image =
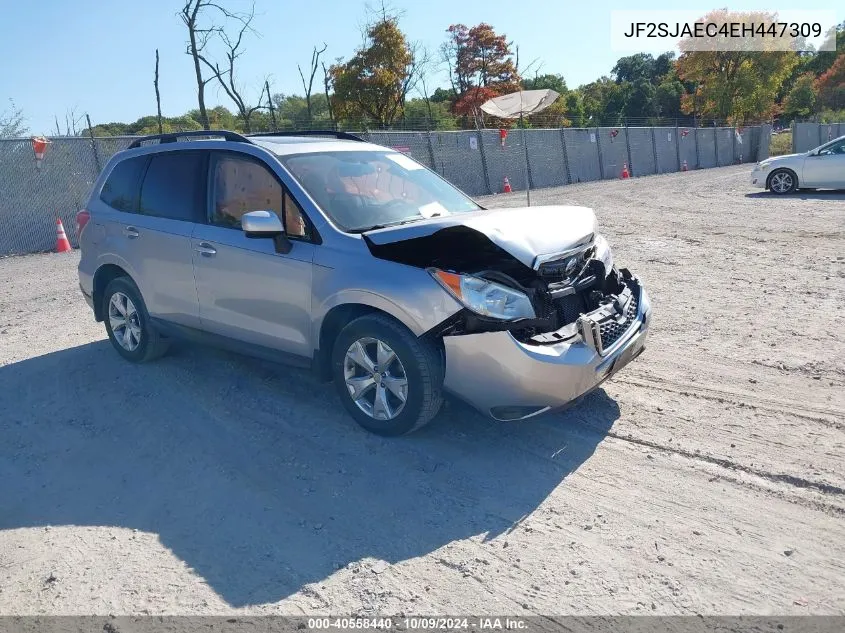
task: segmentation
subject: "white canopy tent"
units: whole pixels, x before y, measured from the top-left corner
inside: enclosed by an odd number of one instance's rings
[[[528,206],[530,206],[530,185],[528,152],[523,117],[535,114],[547,108],[559,97],[559,93],[550,89],[518,91],[490,99],[480,106],[481,111],[496,117],[506,119],[519,119],[522,130],[523,143],[525,154],[526,187]]]

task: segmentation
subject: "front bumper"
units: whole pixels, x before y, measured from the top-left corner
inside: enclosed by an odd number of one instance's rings
[[[754,167],[750,178],[752,186],[759,188],[766,189],[766,182],[769,171]]]
[[[636,316],[624,332],[606,349],[602,349],[600,337],[596,338],[598,329],[591,333],[586,321],[579,322],[579,335],[572,341],[543,345],[520,342],[509,331],[450,336],[444,337],[446,364],[444,387],[485,414],[500,420],[519,420],[564,407],[595,388],[639,355],[644,349],[651,316],[651,303],[645,290],[637,283],[639,293]]]

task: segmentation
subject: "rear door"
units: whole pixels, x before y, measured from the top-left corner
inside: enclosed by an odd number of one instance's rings
[[[270,167],[259,159],[242,153],[221,151],[212,154],[209,175],[209,204],[207,224],[197,226],[193,238],[193,259],[202,328],[208,331],[235,339],[276,349],[298,356],[309,357],[314,353],[311,335],[311,288],[315,233],[310,221]],[[272,238],[250,239],[241,231],[240,218],[245,212],[267,209],[278,214],[294,247],[288,254],[276,254]]]
[[[151,316],[184,325],[199,327],[199,307],[193,273],[191,238],[195,223],[204,221],[207,152],[192,150],[174,150],[151,154],[139,192],[138,213],[119,227],[132,251],[132,264],[142,281],[140,285],[145,303]]]

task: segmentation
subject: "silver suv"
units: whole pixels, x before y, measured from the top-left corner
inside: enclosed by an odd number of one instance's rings
[[[277,134],[246,137],[230,132],[199,132],[144,137],[112,158],[96,181],[86,208],[78,213],[80,288],[118,353],[132,363],[161,356],[172,339],[189,338],[313,369],[323,380],[333,380],[344,405],[359,424],[377,434],[400,435],[421,427],[437,414],[445,391],[459,396],[485,414],[499,420],[519,420],[563,407],[591,390],[642,352],[651,315],[650,301],[636,276],[614,266],[608,243],[597,232],[594,211],[578,206],[550,206],[487,210],[405,154],[341,133]]]

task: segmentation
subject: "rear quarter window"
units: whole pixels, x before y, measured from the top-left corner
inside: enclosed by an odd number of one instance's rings
[[[119,211],[130,212],[138,212],[138,199],[141,181],[149,159],[146,155],[124,160],[115,165],[102,188],[100,198],[104,203]]]
[[[140,210],[142,214],[184,221],[203,222],[205,217],[206,163],[207,153],[198,151],[172,151],[153,155],[142,184],[140,195]]]

